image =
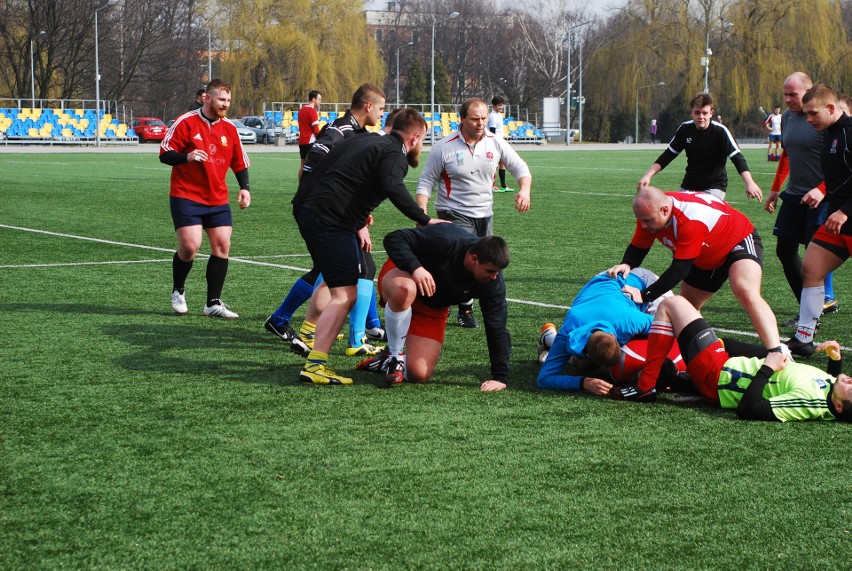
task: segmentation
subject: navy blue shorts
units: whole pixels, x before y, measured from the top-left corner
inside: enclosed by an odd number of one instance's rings
[[[775,135],[770,133],[769,138],[770,143],[780,143],[781,141],[781,135],[779,134]]]
[[[755,261],[762,267],[763,250],[762,241],[756,229],[732,249],[721,267],[709,270],[703,269],[693,266],[683,282],[695,288],[709,292],[717,292],[728,279],[730,266],[737,261],[744,259],[750,259]]]
[[[305,241],[309,252],[316,268],[320,270],[328,287],[356,286],[359,278],[362,274],[362,257],[356,234],[333,225],[312,211],[302,207],[299,212],[297,219],[300,233]]]
[[[210,206],[182,198],[170,197],[170,209],[175,229],[190,226],[200,225],[204,228],[211,228],[225,226],[233,226],[231,209],[229,204]]]
[[[817,208],[813,208],[801,203],[802,195],[790,195],[785,191],[780,194],[782,202],[778,212],[773,230],[774,236],[795,240],[801,244],[808,244],[816,230],[824,223],[828,216],[828,205],[827,200],[823,200]]]

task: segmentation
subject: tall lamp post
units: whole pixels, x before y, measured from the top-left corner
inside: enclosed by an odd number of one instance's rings
[[[702,59],[704,70],[704,93],[709,93],[708,81],[709,73],[709,67],[710,57],[712,54],[709,43],[711,31],[711,28],[708,24],[706,31],[705,58],[704,56]],[[729,22],[724,24],[717,29],[721,31],[727,30],[734,26],[734,24]]]
[[[46,32],[42,30],[37,34],[30,38],[31,66],[31,108],[35,108],[35,90],[34,67],[34,40],[41,36],[46,35]]]
[[[566,29],[566,33],[568,42],[567,61],[566,86],[566,144],[570,144],[572,138],[570,134],[571,114],[570,109],[571,89],[572,85],[571,78],[571,52],[572,44],[571,39],[573,30],[583,26],[592,23],[586,20]]]
[[[399,47],[396,52],[396,105],[399,106],[400,102],[400,50],[406,47],[413,46],[414,42],[412,41]]]
[[[99,41],[98,18],[99,11],[103,10],[117,1],[118,0],[108,0],[103,5],[95,9],[94,13],[95,19],[95,60],[96,90],[96,147],[100,147],[100,130],[99,126],[100,120],[100,109],[101,105],[100,94],[100,83],[99,62]]]
[[[430,124],[430,145],[434,145],[434,125],[435,103],[435,40],[436,24],[459,17],[460,13],[455,11],[444,18],[440,19],[433,19],[431,34],[431,104],[430,113],[431,117]]]
[[[213,77],[212,76],[212,37],[210,28],[202,28],[207,31],[208,39],[208,83],[212,81]]]
[[[660,82],[637,87],[636,94],[635,122],[635,135],[634,144],[638,144],[639,120],[639,96],[640,90],[653,87],[662,86],[666,85],[665,82]]]

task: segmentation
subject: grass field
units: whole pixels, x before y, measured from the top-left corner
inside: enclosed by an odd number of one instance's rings
[[[174,239],[167,202],[169,170],[153,154],[0,154],[0,306],[3,342],[0,411],[0,568],[162,569],[167,568],[389,569],[752,568],[816,569],[848,568],[852,503],[849,426],[833,423],[749,423],[714,408],[665,398],[649,406],[535,390],[535,347],[541,323],[562,320],[564,309],[589,276],[618,262],[632,232],[631,198],[636,182],[658,151],[615,151],[523,152],[534,175],[532,210],[523,216],[513,210],[511,195],[496,195],[495,232],[508,240],[514,258],[506,273],[513,349],[511,390],[485,395],[477,389],[489,371],[483,331],[448,327],[447,343],[432,384],[378,391],[368,373],[352,372],[357,384],[349,387],[300,386],[296,381],[302,362],[261,327],[309,260],[289,211],[299,156],[291,153],[252,154],[253,205],[235,216],[232,262],[223,297],[242,316],[238,321],[203,319],[204,261],[197,263],[186,286],[191,315],[174,316],[169,305]],[[764,294],[783,321],[798,310],[775,257],[770,215],[744,197],[742,182],[732,170],[730,201],[753,219],[767,247]],[[850,347],[851,274],[845,266],[835,275],[842,311],[825,318],[819,335]],[[726,288],[705,309],[709,323],[752,339],[747,318]],[[373,238],[409,223],[387,203],[377,210]],[[748,150],[755,180],[767,191],[774,170],[761,150]],[[679,185],[683,158],[654,179],[664,189]],[[644,265],[662,272],[670,258],[658,244]],[[357,362],[339,352],[331,357],[338,371],[349,371]]]

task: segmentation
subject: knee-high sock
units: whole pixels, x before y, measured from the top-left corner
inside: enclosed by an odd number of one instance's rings
[[[313,285],[304,280],[304,277],[300,277],[293,285],[285,298],[279,307],[272,315],[273,323],[277,325],[282,325],[291,320],[294,312],[311,297],[313,290]]]
[[[228,258],[222,258],[211,255],[208,261],[206,272],[207,286],[207,293],[208,303],[220,298],[226,276],[228,269]]]
[[[803,288],[797,330],[795,336],[799,341],[806,342],[813,341],[814,334],[818,320],[822,313],[825,295],[825,287],[821,286]]]
[[[399,312],[393,311],[390,306],[386,306],[385,311],[385,323],[388,340],[388,349],[391,355],[399,355],[403,354],[406,338],[411,321],[412,315],[412,311],[410,307]]]
[[[194,259],[187,262],[180,259],[177,252],[174,254],[172,267],[173,275],[173,289],[183,291],[185,287],[185,281],[193,265]]]
[[[369,307],[372,302],[372,294],[374,287],[372,280],[363,279],[359,279],[357,286],[357,297],[354,305],[349,314],[349,345],[352,347],[360,347],[363,343],[363,338],[365,334],[365,325]]]
[[[501,188],[506,188],[506,170],[501,168],[500,170],[499,168],[499,177],[501,185]]]
[[[833,272],[826,275],[824,282],[825,294],[825,298],[833,300],[835,296],[833,284]]]
[[[643,391],[648,391],[655,387],[657,380],[660,375],[661,368],[675,340],[674,330],[671,323],[663,321],[654,321],[651,326],[645,365],[643,367],[637,382],[637,387]]]
[[[381,327],[381,323],[378,312],[377,303],[377,295],[376,288],[372,287],[371,301],[368,307],[368,312],[365,325],[367,329],[371,329]]]

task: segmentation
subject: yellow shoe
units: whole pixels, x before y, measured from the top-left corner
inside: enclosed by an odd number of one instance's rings
[[[299,381],[303,383],[308,383],[326,385],[349,385],[353,383],[353,379],[337,375],[331,368],[324,364],[317,364],[308,366],[300,372]]]
[[[363,343],[360,347],[355,348],[350,346],[345,349],[345,356],[372,357],[377,356],[385,347],[377,346],[367,343]]]

